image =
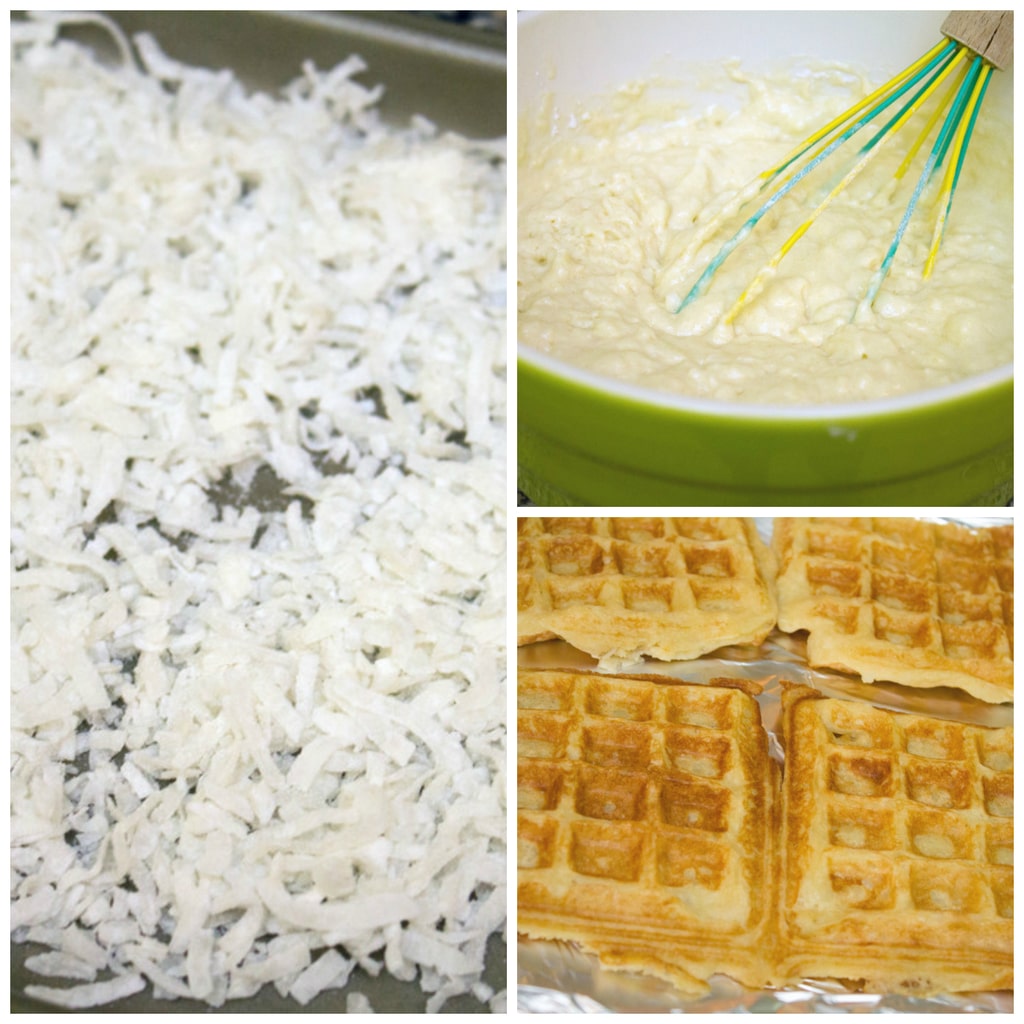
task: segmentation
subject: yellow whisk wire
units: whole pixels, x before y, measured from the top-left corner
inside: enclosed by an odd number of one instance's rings
[[[916,61],[873,92],[846,110],[803,141],[778,164],[761,174],[761,178],[770,179],[806,152],[819,141],[872,105],[879,99],[891,92],[926,65],[944,49],[948,47],[948,41],[944,39]]]
[[[914,99],[891,125],[884,139],[877,145],[862,150],[862,156],[853,167],[828,194],[805,221],[787,239],[755,277],[725,316],[723,321],[728,324],[732,322],[746,304],[762,290],[765,279],[779,264],[792,248],[809,229],[817,218],[831,203],[863,170],[884,144],[888,143],[920,107],[927,100],[964,58],[966,52],[962,47],[945,67]],[[891,86],[884,91],[890,91]]]
[[[913,160],[939,120],[947,110],[969,71],[969,67],[965,65],[961,70],[959,77],[949,88],[931,115],[901,164],[895,173],[894,177],[901,180]]]

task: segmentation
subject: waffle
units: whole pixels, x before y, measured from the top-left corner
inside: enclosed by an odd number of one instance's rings
[[[1012,989],[1012,897],[1013,885],[1012,728],[990,729],[883,711],[866,704],[821,698],[815,691],[800,690],[784,698],[782,725],[785,755],[780,846],[782,873],[779,907],[780,973],[785,979],[830,978],[859,981],[871,991],[917,993]]]
[[[689,659],[733,643],[760,643],[775,625],[776,606],[773,588],[774,560],[750,520],[721,518],[530,518],[519,519],[518,582],[518,635],[520,644],[559,637],[596,658],[603,669],[615,670],[647,656],[664,660]]]
[[[786,691],[780,721],[785,758],[782,782],[769,752],[757,702],[740,680],[700,685],[554,671],[520,671],[518,686],[518,926],[527,938],[569,940],[599,957],[605,968],[634,970],[668,980],[684,994],[701,994],[713,974],[725,974],[751,988],[778,987],[825,978],[877,993],[932,994],[1013,989],[1013,729],[993,729],[881,710],[863,702],[827,698],[804,686]]]
[[[573,940],[613,968],[629,968],[666,979],[684,992],[701,992],[709,975],[720,971],[756,988],[768,982],[774,772],[755,698],[732,686],[664,685],[649,681],[545,671],[523,671],[518,684],[518,930],[533,938]]]
[[[779,626],[785,632],[808,630],[807,657],[812,666],[836,668],[858,674],[865,682],[888,681],[916,687],[953,686],[990,703],[1012,702],[1013,525],[984,529],[901,518],[882,519],[777,519],[772,542],[780,568],[778,580]]]

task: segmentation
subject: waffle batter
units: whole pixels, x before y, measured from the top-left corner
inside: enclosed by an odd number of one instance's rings
[[[933,224],[932,189],[925,193],[873,309],[854,314],[895,233],[931,139],[902,182],[892,177],[924,122],[920,111],[790,252],[759,295],[728,325],[723,317],[780,245],[847,168],[866,133],[847,143],[770,213],[718,271],[706,293],[677,314],[681,300],[714,254],[756,206],[699,246],[690,244],[707,219],[760,172],[779,161],[802,139],[872,90],[875,84],[847,66],[804,64],[757,76],[732,65],[705,70],[687,86],[654,79],[631,85],[570,115],[549,101],[521,121],[519,146],[519,338],[524,344],[606,377],[662,391],[744,403],[802,406],[882,398],[945,384],[1012,361],[1012,132],[1005,75],[996,73],[975,129],[937,262],[930,278],[921,278]],[[718,101],[685,107],[678,96],[696,94],[715,93]]]

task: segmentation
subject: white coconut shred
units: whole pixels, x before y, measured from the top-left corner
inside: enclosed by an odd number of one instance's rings
[[[89,50],[61,39],[59,20],[39,18],[12,25],[12,940],[36,950],[25,965],[43,979],[26,993],[63,1005],[86,1008],[141,991],[221,1005],[270,985],[301,1004],[347,983],[355,967],[420,984],[431,1011],[464,992],[501,1010],[505,1001],[482,980],[488,938],[503,931],[506,909],[504,628],[505,144],[464,141],[418,118],[403,130],[383,125],[355,57],[326,73],[309,66],[278,97],[248,92],[230,72],[189,68],[168,59],[146,35],[134,40],[142,64],[101,65]]]

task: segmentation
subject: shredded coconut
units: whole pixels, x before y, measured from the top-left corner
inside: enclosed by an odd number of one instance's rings
[[[158,998],[194,997],[216,1007],[270,985],[302,1005],[346,984],[355,968],[420,983],[431,1011],[463,993],[500,1009],[505,1000],[482,981],[487,939],[505,928],[505,223],[504,142],[465,141],[416,117],[405,129],[383,125],[356,56],[327,72],[309,66],[278,96],[248,92],[230,72],[186,67],[168,58],[147,35],[128,42],[109,21],[123,60],[113,67],[60,36],[61,19],[40,15],[12,25],[12,940],[42,946],[26,966],[60,985],[28,985],[27,994],[70,1008],[95,1007],[148,988]],[[349,993],[349,1008],[368,1010],[366,998]]]

